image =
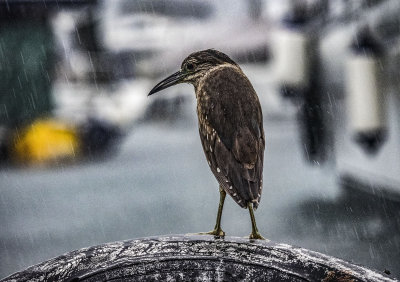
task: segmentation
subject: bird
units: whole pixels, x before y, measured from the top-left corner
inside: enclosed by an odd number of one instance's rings
[[[258,231],[254,214],[259,204],[262,192],[264,151],[265,147],[265,141],[262,110],[257,94],[251,83],[238,64],[227,55],[215,49],[209,49],[195,52],[186,57],[181,64],[180,70],[167,77],[152,88],[148,96],[174,85],[182,83],[188,83],[193,85],[197,102],[198,125],[201,143],[209,166],[219,185],[220,198],[215,228],[209,232],[197,233],[213,235],[217,237],[224,237],[225,233],[221,227],[221,218],[226,194],[230,195],[239,206],[249,210],[252,228],[249,239],[265,239]]]

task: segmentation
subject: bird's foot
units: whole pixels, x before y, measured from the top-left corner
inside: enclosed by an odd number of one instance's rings
[[[211,231],[207,232],[202,232],[196,233],[199,235],[214,235],[216,237],[223,237],[225,236],[225,232],[220,228],[219,229],[215,229]]]
[[[249,239],[267,240],[257,231],[255,231],[254,233],[254,231],[250,234]]]

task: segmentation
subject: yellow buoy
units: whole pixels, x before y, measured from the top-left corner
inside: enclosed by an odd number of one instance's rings
[[[45,164],[74,159],[78,156],[80,143],[76,128],[59,121],[51,119],[42,119],[36,121],[22,129],[18,131],[14,138],[14,145],[12,154],[17,162],[25,164]]]

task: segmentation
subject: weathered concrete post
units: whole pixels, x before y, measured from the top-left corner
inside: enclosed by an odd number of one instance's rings
[[[153,237],[116,242],[77,250],[39,264],[5,278],[1,281],[119,281],[326,281],[397,281],[382,274],[361,266],[355,265],[339,259],[304,249],[284,244],[279,244],[268,241],[252,240],[234,237],[227,237],[223,239],[215,239],[211,236],[185,235],[171,235],[169,236]]]

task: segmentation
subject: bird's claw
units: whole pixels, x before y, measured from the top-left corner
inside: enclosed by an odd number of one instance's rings
[[[256,232],[252,232],[249,237],[249,239],[255,239],[262,240],[266,240],[257,230]]]
[[[207,232],[202,232],[196,233],[199,235],[212,235],[216,237],[225,237],[225,232],[221,229],[214,229],[214,230]]]

